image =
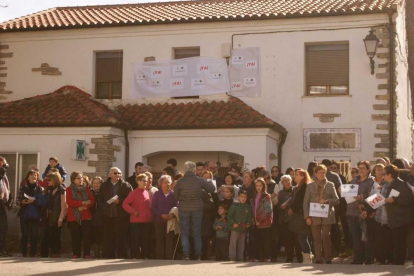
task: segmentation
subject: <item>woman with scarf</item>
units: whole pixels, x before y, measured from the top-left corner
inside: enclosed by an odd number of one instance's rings
[[[334,206],[339,204],[339,198],[336,192],[335,186],[332,182],[328,182],[326,178],[327,168],[323,165],[318,165],[315,169],[315,181],[309,184],[307,187],[303,203],[304,215],[307,225],[311,226],[312,234],[314,241],[314,246],[316,258],[316,263],[321,264],[322,262],[322,246],[323,248],[323,252],[325,256],[326,264],[332,264],[332,257],[331,250],[332,246],[330,238],[331,226],[336,223]],[[315,217],[310,217],[310,203],[329,204],[329,212],[327,218]]]
[[[31,247],[30,248],[30,257],[35,257],[37,248],[39,224],[41,219],[41,207],[45,207],[47,204],[47,200],[43,193],[43,188],[38,185],[38,173],[31,169],[27,174],[25,184],[21,185],[17,203],[20,207],[18,214],[20,218],[22,236],[21,234],[21,244],[23,257],[27,257],[27,244],[30,238]]]
[[[75,259],[81,257],[81,245],[83,240],[83,251],[85,259],[91,259],[90,253],[92,234],[92,216],[90,210],[93,205],[94,205],[95,201],[94,197],[91,191],[83,182],[83,173],[79,171],[76,171],[71,174],[70,179],[71,183],[70,186],[66,191],[66,200],[68,207],[68,213],[67,220],[71,233],[73,257]]]

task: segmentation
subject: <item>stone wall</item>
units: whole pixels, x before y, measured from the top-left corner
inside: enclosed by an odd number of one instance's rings
[[[99,176],[105,179],[108,177],[109,170],[113,165],[116,160],[115,153],[121,151],[121,147],[113,144],[113,140],[117,136],[109,135],[105,135],[101,138],[92,138],[90,143],[94,144],[94,148],[91,148],[89,151],[90,154],[97,154],[97,161],[91,160],[88,161],[88,166],[96,168],[94,173],[84,173],[91,177],[95,176]]]
[[[373,105],[373,110],[378,111],[371,115],[371,118],[373,122],[377,123],[376,128],[378,132],[374,134],[374,138],[380,138],[379,142],[375,144],[376,151],[374,151],[373,156],[374,158],[378,158],[386,156],[392,159],[394,159],[396,155],[396,150],[397,134],[396,128],[397,120],[396,109],[398,106],[398,100],[395,93],[396,79],[394,78],[394,87],[390,88],[390,72],[389,68],[390,64],[390,54],[389,50],[390,34],[388,26],[384,26],[374,27],[376,36],[378,37],[380,41],[378,47],[376,70],[376,78],[384,82],[378,85],[378,94],[374,96],[379,103]],[[391,157],[389,152],[390,144],[390,112],[394,112],[394,156]],[[394,98],[394,105],[391,109],[390,102],[390,94],[391,90]],[[394,76],[397,74],[395,65],[394,67]],[[395,33],[395,25],[392,27]],[[396,39],[394,35],[392,39]]]

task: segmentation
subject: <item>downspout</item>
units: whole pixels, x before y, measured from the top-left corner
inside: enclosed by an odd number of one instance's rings
[[[394,92],[395,94],[394,85],[394,40],[393,21],[393,17],[394,11],[390,9],[387,13],[389,18],[389,25],[390,41],[389,45],[390,61],[389,69],[390,73],[389,89],[390,103],[390,146],[389,150],[390,154],[390,159],[393,160],[394,158],[394,127],[395,129],[394,120]]]
[[[125,176],[126,178],[129,174],[129,146],[128,129],[126,128],[122,130],[124,130],[125,146]]]
[[[286,132],[282,134],[281,139],[278,145],[278,166],[281,171],[282,165],[282,148],[286,140],[287,134],[287,132]]]

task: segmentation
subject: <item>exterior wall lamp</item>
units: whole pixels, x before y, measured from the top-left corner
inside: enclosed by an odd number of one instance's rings
[[[365,37],[364,42],[367,54],[370,59],[371,69],[371,74],[374,75],[374,67],[375,69],[374,62],[374,58],[376,54],[377,48],[379,41],[379,40],[375,34],[374,35],[374,30],[371,30],[367,36]]]

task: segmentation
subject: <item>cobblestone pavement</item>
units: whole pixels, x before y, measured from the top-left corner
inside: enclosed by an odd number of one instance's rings
[[[414,275],[414,266],[409,265],[405,266],[353,265],[344,264],[324,265],[311,265],[274,263],[215,262],[176,261],[140,260],[91,260],[79,259],[73,260],[68,258],[52,259],[28,258],[13,257],[0,259],[0,275],[25,275],[48,276],[62,275],[66,276],[83,275],[134,275],[157,276],[161,275],[176,276],[183,276],[187,275],[206,276],[224,275],[228,276],[235,275],[239,276],[246,275],[275,275],[292,276],[315,275],[353,275],[374,276],[382,275],[386,276],[390,275]]]

